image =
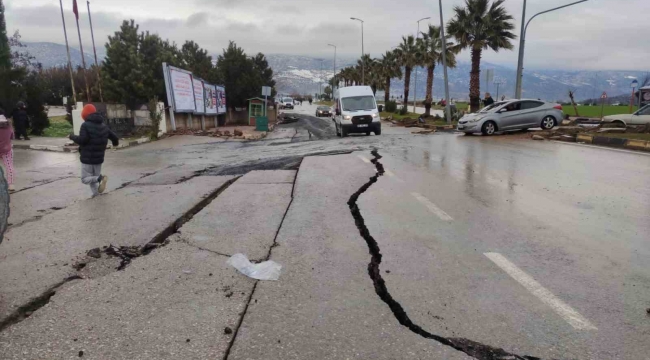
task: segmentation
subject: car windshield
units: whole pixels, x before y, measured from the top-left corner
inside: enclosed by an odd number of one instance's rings
[[[351,97],[342,98],[343,110],[347,111],[372,110],[376,108],[375,100],[374,96],[355,96]]]
[[[488,113],[496,111],[498,108],[508,103],[509,102],[497,102],[493,104],[488,106],[487,106],[479,111],[481,113]]]
[[[650,105],[646,105],[646,106],[642,108],[635,113],[635,115],[650,115]]]
[[[325,106],[320,106],[319,105],[318,110],[329,110],[329,107]]]

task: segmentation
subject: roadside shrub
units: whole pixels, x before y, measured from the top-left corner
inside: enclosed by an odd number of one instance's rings
[[[407,105],[403,105],[399,111],[399,115],[406,115],[408,112]]]
[[[383,109],[387,112],[391,113],[395,113],[397,110],[397,104],[395,101],[389,100],[389,101],[385,103],[385,108]]]

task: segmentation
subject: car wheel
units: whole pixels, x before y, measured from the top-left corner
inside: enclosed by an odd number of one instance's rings
[[[557,121],[556,120],[553,116],[547,116],[543,118],[541,125],[542,129],[547,130],[549,130],[556,126]]]
[[[497,129],[496,125],[493,121],[489,121],[485,123],[484,123],[482,127],[481,132],[485,135],[489,136],[494,134],[495,133]]]

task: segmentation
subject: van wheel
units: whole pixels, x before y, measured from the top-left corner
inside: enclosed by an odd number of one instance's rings
[[[340,130],[341,132],[341,137],[343,138],[348,136],[348,132],[346,128],[343,128],[342,125]]]
[[[340,131],[339,130],[338,123],[337,125],[335,121],[335,124],[336,136],[340,137],[341,135]]]
[[[371,134],[370,130],[369,132],[368,130],[366,133],[366,136],[370,136]]]
[[[492,121],[487,121],[487,122],[483,124],[481,131],[483,134],[488,136],[493,135],[496,131],[496,124]]]

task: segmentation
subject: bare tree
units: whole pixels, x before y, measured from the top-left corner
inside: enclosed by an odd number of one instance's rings
[[[569,90],[569,95],[570,99],[575,111],[576,116],[578,117],[580,116],[578,110],[577,105],[575,101],[574,94],[575,96],[575,90]]]

